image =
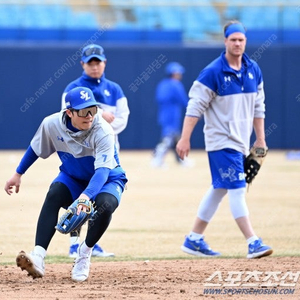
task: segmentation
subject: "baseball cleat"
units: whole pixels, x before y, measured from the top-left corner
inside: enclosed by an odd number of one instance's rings
[[[189,237],[186,237],[184,244],[181,246],[181,250],[184,252],[189,254],[192,255],[203,257],[214,257],[219,256],[222,254],[221,253],[213,251],[209,246],[204,240],[203,238],[194,241],[189,239]]]
[[[261,238],[249,244],[248,249],[248,253],[247,257],[248,259],[259,258],[271,255],[273,252],[273,250],[268,246],[264,244],[263,243]]]
[[[43,257],[32,252],[30,254],[26,254],[23,250],[17,255],[16,259],[16,263],[18,267],[20,267],[22,271],[25,270],[28,272],[28,276],[30,276],[34,279],[43,277],[45,272],[44,260]]]
[[[114,253],[110,253],[105,251],[97,244],[95,244],[94,248],[93,246],[92,255],[94,257],[114,257],[115,255]]]
[[[89,274],[90,266],[91,252],[91,250],[89,254],[85,254],[80,251],[80,247],[79,245],[77,256],[77,258],[75,259],[72,271],[72,280],[77,282],[81,282],[86,280],[88,278]]]

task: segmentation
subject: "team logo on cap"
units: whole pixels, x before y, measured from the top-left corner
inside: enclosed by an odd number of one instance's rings
[[[90,98],[91,100],[91,98],[88,93],[89,92],[87,92],[83,90],[83,91],[80,92],[81,95],[81,99],[85,99],[83,100],[88,101]]]

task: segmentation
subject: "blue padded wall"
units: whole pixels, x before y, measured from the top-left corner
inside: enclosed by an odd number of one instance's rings
[[[2,96],[0,100],[1,149],[23,149],[27,147],[38,126],[44,117],[59,110],[62,92],[67,84],[79,76],[82,72],[79,53],[80,44],[67,45],[61,44],[39,44],[34,43],[21,45],[1,45],[0,54],[2,58],[0,62],[0,79]],[[164,67],[167,61],[177,60],[184,65],[186,69],[183,79],[187,92],[203,67],[223,52],[223,47],[190,47],[166,45],[154,45],[150,46],[142,45],[113,45],[103,43],[107,57],[106,77],[120,84],[128,99],[131,112],[127,129],[120,135],[121,149],[153,149],[161,135],[156,120],[156,106],[154,98],[156,84],[164,75]],[[267,141],[270,148],[285,149],[300,149],[300,101],[299,74],[300,62],[299,56],[300,46],[291,46],[272,45],[261,52],[257,58],[264,75],[267,113],[266,122],[266,129]],[[192,148],[203,148],[202,120],[197,126],[192,138]],[[248,54],[256,53],[258,47],[249,45],[247,49]]]

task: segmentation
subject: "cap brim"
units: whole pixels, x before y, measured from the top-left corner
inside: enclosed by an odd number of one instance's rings
[[[95,55],[96,54],[92,55],[91,55],[87,57],[82,57],[82,58],[81,60],[85,63],[89,62],[91,59],[96,58],[100,60],[100,61],[104,61],[106,60],[105,56]]]
[[[71,107],[71,109],[79,110],[82,109],[93,106],[97,106],[100,107],[100,103],[98,102],[88,102],[81,104],[74,107]]]

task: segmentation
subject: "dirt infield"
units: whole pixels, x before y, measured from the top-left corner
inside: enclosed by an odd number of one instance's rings
[[[294,277],[281,280],[287,273],[294,274],[299,270],[300,258],[276,258],[268,257],[257,260],[235,259],[203,259],[164,261],[114,262],[92,262],[89,280],[79,284],[71,281],[70,276],[71,264],[51,264],[46,266],[46,274],[44,278],[34,280],[26,276],[25,271],[23,273],[15,266],[0,266],[0,300],[27,299],[52,299],[57,300],[68,299],[126,299],[139,300],[170,299],[174,300],[185,299],[254,299],[258,300],[281,299],[287,300],[294,299],[300,299],[300,283],[295,284]],[[219,285],[213,287],[207,284]],[[218,295],[211,295],[212,291]],[[234,275],[229,274],[235,271]]]
[[[193,168],[182,168],[176,165],[171,154],[167,158],[168,167],[163,169],[153,169],[150,165],[151,152],[121,152],[121,160],[129,179],[128,189],[124,193],[120,206],[114,214],[110,227],[100,241],[102,246],[108,251],[117,254],[114,259],[92,258],[91,272],[88,281],[80,284],[72,282],[70,276],[73,260],[67,257],[69,242],[69,237],[56,233],[47,252],[45,278],[34,280],[30,278],[15,265],[15,257],[20,250],[31,251],[33,247],[37,218],[49,185],[58,172],[59,160],[54,156],[46,160],[39,160],[23,177],[20,193],[8,197],[2,189],[1,210],[0,261],[0,299],[89,299],[215,299],[265,299],[300,299],[300,233],[299,229],[300,161],[288,161],[283,151],[270,151],[262,169],[247,193],[247,200],[254,229],[274,251],[273,256],[255,260],[246,260],[247,246],[231,215],[227,198],[223,201],[216,215],[206,231],[206,239],[213,249],[222,253],[222,257],[217,259],[201,259],[186,255],[179,249],[186,235],[191,229],[199,202],[210,184],[210,178],[206,154],[202,151],[193,151],[189,157],[195,162]],[[0,153],[2,168],[0,175],[2,186],[12,174],[24,151],[6,151]],[[210,282],[219,286],[208,286]],[[85,227],[81,233],[84,238]]]

